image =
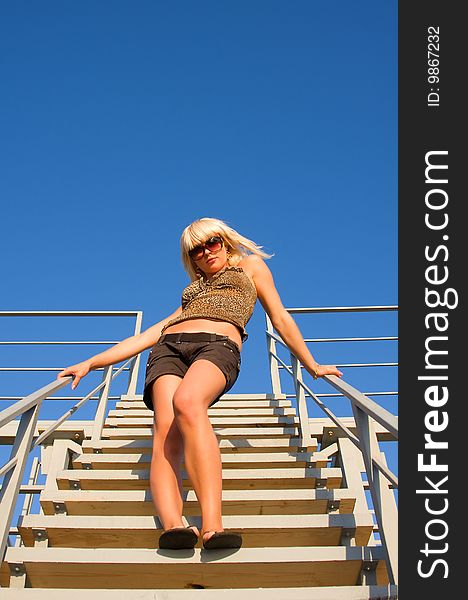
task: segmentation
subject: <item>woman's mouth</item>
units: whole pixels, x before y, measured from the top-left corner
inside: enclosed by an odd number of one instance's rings
[[[207,264],[210,264],[216,260],[216,258],[214,257],[206,260]]]

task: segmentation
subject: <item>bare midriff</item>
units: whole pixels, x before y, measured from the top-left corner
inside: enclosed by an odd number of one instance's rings
[[[215,333],[221,335],[225,335],[237,344],[240,351],[242,347],[242,339],[238,328],[234,325],[228,322],[211,319],[188,319],[185,321],[167,327],[164,331],[164,335],[170,333],[191,332],[189,333],[202,332]]]

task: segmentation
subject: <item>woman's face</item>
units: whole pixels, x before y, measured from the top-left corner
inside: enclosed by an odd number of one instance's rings
[[[211,250],[205,247],[203,255],[199,258],[192,258],[192,262],[196,268],[202,271],[205,275],[209,276],[217,272],[227,264],[227,250],[223,239],[222,247],[218,250]],[[207,239],[210,239],[214,236],[211,236]]]

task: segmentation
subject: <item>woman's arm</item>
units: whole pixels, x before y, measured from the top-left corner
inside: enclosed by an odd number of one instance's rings
[[[271,320],[274,327],[280,335],[291,351],[299,360],[314,378],[326,375],[331,374],[341,377],[343,373],[334,366],[318,364],[310,352],[297,325],[291,315],[287,312],[282,303],[279,295],[276,289],[272,274],[265,262],[259,257],[252,254],[249,258],[249,264],[252,265],[252,274],[257,291],[258,298]]]
[[[161,335],[161,331],[165,324],[180,314],[182,310],[181,305],[176,311],[164,319],[139,334],[128,337],[114,346],[103,352],[93,356],[86,360],[66,368],[57,375],[57,379],[65,376],[74,375],[74,380],[71,389],[75,389],[79,382],[89,371],[120,362],[138,354],[156,343]]]

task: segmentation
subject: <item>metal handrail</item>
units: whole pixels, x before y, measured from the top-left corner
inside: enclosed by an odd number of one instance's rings
[[[7,547],[10,524],[17,501],[27,460],[31,451],[45,440],[65,421],[92,397],[97,391],[101,390],[97,407],[92,439],[96,440],[101,438],[110,385],[111,381],[121,373],[125,365],[131,362],[135,363],[139,355],[129,359],[112,375],[112,366],[105,368],[104,380],[74,406],[55,421],[39,436],[33,440],[35,430],[42,401],[50,395],[72,382],[74,376],[67,376],[53,381],[0,412],[0,428],[13,420],[20,414],[21,418],[13,446],[10,460],[0,468],[0,476],[6,474],[0,493],[0,555],[3,559]]]
[[[353,404],[384,427],[398,440],[398,418],[394,415],[369,398],[365,396],[358,390],[350,385],[345,381],[333,375],[326,375],[321,378],[326,381],[331,385],[342,392]]]
[[[58,396],[54,395],[47,398],[47,400],[53,401],[66,400],[77,400],[82,398],[82,396]],[[0,396],[0,401],[22,400],[23,396]],[[117,396],[109,396],[107,400],[118,400],[121,398],[121,394]],[[93,396],[89,399],[94,400],[99,399],[99,396]]]
[[[0,469],[0,474],[5,476],[0,492],[0,556],[2,561],[7,547],[11,521],[17,502],[26,465],[30,453],[46,439],[65,421],[98,392],[99,393],[93,430],[91,439],[95,441],[101,439],[109,395],[110,384],[122,371],[129,371],[127,395],[135,394],[141,352],[129,359],[120,367],[109,366],[95,370],[103,371],[103,380],[76,404],[57,419],[40,435],[34,440],[34,434],[42,401],[73,381],[72,375],[56,379],[25,397],[18,400],[12,405],[0,412],[0,428],[20,416],[20,420],[9,460]],[[0,316],[130,316],[136,316],[135,335],[141,333],[142,311],[136,311],[1,311]],[[64,369],[50,368],[2,368],[1,371],[60,371]]]
[[[0,311],[0,317],[78,317],[93,317],[97,316],[116,317],[135,317],[134,335],[141,333],[143,311],[30,311]],[[12,341],[4,340],[0,342],[1,345],[57,345],[110,344],[118,342],[100,341],[46,341],[42,342],[38,341]],[[128,387],[127,395],[134,395],[136,392],[136,387],[140,362],[140,355],[137,355],[136,359],[129,368]],[[11,372],[22,371],[26,372],[55,371],[60,371],[64,368],[50,367],[1,367],[0,372]]]
[[[329,383],[347,397],[367,414],[373,418],[389,431],[398,440],[398,427],[396,417],[381,407],[359,391],[337,377],[332,375],[327,375],[321,378]],[[308,386],[301,381],[297,382],[303,389],[306,392],[320,405],[323,411],[324,403],[319,403],[317,397]],[[274,357],[280,364],[277,368],[284,368],[293,377],[292,367],[287,365],[274,353],[270,351],[270,355]],[[273,333],[267,330],[266,332],[267,336],[280,343],[287,348],[286,343],[280,338]],[[299,368],[305,368],[301,364]],[[295,357],[298,362],[300,361]]]
[[[0,341],[0,345],[84,345],[99,345],[116,344],[120,342],[118,341],[59,341],[27,341],[25,340],[21,341],[10,340],[6,341]]]
[[[366,396],[391,396],[400,395],[395,391],[383,391],[379,392],[361,392]],[[340,393],[319,393],[314,395],[317,397],[344,397],[344,394]],[[286,397],[295,397],[295,394],[285,394]],[[2,399],[0,396],[0,400]]]
[[[314,342],[318,343],[327,342],[338,342],[371,341],[397,341],[399,336],[380,336],[378,337],[363,337],[341,338],[304,338],[304,342]]]
[[[349,399],[354,415],[357,435],[350,431],[302,380],[302,371],[304,367],[282,339],[273,332],[273,324],[266,313],[266,334],[268,355],[273,394],[281,394],[281,384],[279,373],[281,368],[287,371],[294,381],[301,433],[302,445],[309,446],[311,442],[306,396],[310,396],[321,409],[359,450],[362,454],[382,544],[385,554],[390,582],[394,584],[397,580],[397,546],[394,534],[397,528],[397,522],[388,523],[383,513],[384,497],[389,487],[398,488],[398,479],[380,458],[380,452],[374,426],[374,420],[384,427],[394,438],[398,440],[398,418],[345,381],[333,375],[326,375],[321,378]],[[290,313],[359,312],[397,310],[398,306],[356,306],[351,307],[302,308],[285,309]],[[291,365],[287,365],[277,354],[276,346],[277,342],[290,351]],[[396,366],[399,363],[358,363],[338,365],[349,367]],[[398,339],[389,336],[383,338],[337,338],[333,341],[379,341],[383,339]],[[324,338],[317,341],[330,341]],[[388,483],[382,480],[381,474]]]
[[[61,400],[74,400],[81,399],[81,396],[52,396],[46,399],[48,400],[52,400],[56,401]],[[0,401],[22,400],[23,396],[0,396]],[[107,400],[119,400],[121,396],[119,395],[117,396],[109,396]],[[89,399],[94,400],[99,398],[98,396],[93,396]]]
[[[22,371],[20,372],[26,371],[24,372],[32,371],[39,372],[48,371],[59,372],[63,371],[66,367],[0,367],[0,372],[15,372]],[[105,368],[98,368],[94,371],[103,371]],[[128,368],[124,370],[129,370]]]
[[[398,305],[372,305],[370,306],[358,306],[336,307],[311,307],[289,308],[285,309],[290,313],[315,313],[338,312],[377,312],[394,311],[398,310]]]
[[[0,311],[0,317],[23,316],[135,316],[141,313],[141,311],[35,311],[28,310],[24,311]]]
[[[321,402],[302,380],[297,380],[298,385],[310,394],[317,404],[329,417],[355,444],[359,444],[358,438],[334,415],[332,411]],[[301,445],[306,447],[311,445],[312,440],[304,435],[305,424],[301,423],[302,438]],[[291,376],[294,377],[291,367],[284,366]],[[282,360],[278,356],[273,354],[274,358],[278,361],[284,364]]]
[[[394,362],[390,363],[338,363],[334,366],[341,368],[367,367],[389,367],[398,366],[398,363],[392,363]],[[302,364],[299,368],[303,369],[305,368]],[[285,368],[283,367],[278,367],[281,368]]]

